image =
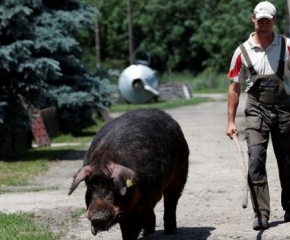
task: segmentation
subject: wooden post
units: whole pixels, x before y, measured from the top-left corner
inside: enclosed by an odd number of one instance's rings
[[[286,5],[285,18],[286,22],[285,20],[285,35],[288,37],[290,37],[290,24],[289,26],[290,22],[290,0],[286,0]]]
[[[133,38],[133,34],[132,17],[132,1],[130,0],[128,0],[127,4],[128,18],[128,25],[129,41],[129,61],[131,66],[134,62],[133,49],[134,49]]]
[[[100,45],[99,30],[99,26],[98,15],[96,15],[95,24],[95,42],[96,58],[96,66],[97,70],[100,70],[101,66],[100,49]],[[95,0],[95,7],[98,11],[98,0]]]

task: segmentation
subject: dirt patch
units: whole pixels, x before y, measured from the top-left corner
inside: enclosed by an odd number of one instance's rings
[[[163,204],[161,200],[156,207],[156,233],[146,239],[153,240],[187,240],[191,239],[200,240],[221,240],[234,239],[251,240],[255,239],[268,240],[281,240],[290,239],[289,224],[283,223],[283,212],[280,202],[280,189],[277,166],[271,145],[269,147],[267,168],[269,179],[271,199],[271,208],[270,229],[263,231],[252,231],[253,215],[250,200],[246,209],[242,209],[242,194],[243,182],[239,156],[233,141],[229,140],[225,134],[227,119],[227,109],[226,94],[217,95],[216,101],[204,103],[197,106],[188,106],[166,111],[180,123],[190,148],[190,164],[188,181],[183,194],[179,202],[177,213],[178,234],[174,236],[163,236]],[[85,184],[82,183],[72,195],[68,197],[68,192],[73,176],[82,165],[82,161],[85,151],[73,152],[55,161],[50,162],[50,170],[34,179],[29,189],[23,189],[19,192],[9,193],[0,195],[0,210],[6,212],[22,211],[35,213],[35,218],[41,222],[47,222],[55,232],[63,231],[63,240],[74,239],[84,239],[115,240],[122,239],[118,224],[106,232],[99,233],[96,237],[91,234],[89,221],[85,218]],[[244,124],[243,112],[245,96],[242,96],[237,118],[237,123],[241,131],[240,142],[246,156],[246,148],[245,141],[242,141]],[[31,188],[39,188],[41,191],[31,191]],[[116,117],[118,113],[111,116]],[[146,238],[140,237],[141,240]]]

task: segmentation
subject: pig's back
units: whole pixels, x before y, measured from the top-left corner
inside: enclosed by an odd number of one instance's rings
[[[125,113],[119,117],[112,120],[99,130],[92,143],[88,153],[87,160],[90,159],[90,154],[96,149],[102,149],[102,152],[112,152],[111,156],[115,157],[114,162],[130,168],[137,172],[138,177],[144,187],[152,187],[152,184],[164,181],[164,176],[168,176],[172,175],[179,165],[188,164],[188,157],[189,153],[188,146],[181,129],[179,125],[170,115],[159,109],[140,109]],[[83,164],[88,165],[88,162]]]

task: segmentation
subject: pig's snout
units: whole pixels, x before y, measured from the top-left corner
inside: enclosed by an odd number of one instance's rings
[[[94,213],[90,218],[90,219],[92,223],[92,225],[101,226],[105,226],[106,224],[106,223],[110,222],[111,218],[109,214],[105,211],[101,211],[101,212]]]
[[[102,210],[100,211],[95,211],[92,213],[88,212],[88,218],[91,222],[91,231],[93,235],[96,235],[99,231],[103,231],[109,229],[120,216],[121,214],[115,212],[105,211],[107,210]]]
[[[106,230],[109,227],[110,223],[110,217],[108,213],[104,211],[102,211],[100,212],[94,213],[93,215],[89,217],[89,219],[91,222],[91,231],[93,235],[95,235],[99,232],[98,231]]]

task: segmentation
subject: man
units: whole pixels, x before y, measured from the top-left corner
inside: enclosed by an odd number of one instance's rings
[[[290,104],[289,97],[290,93],[289,70],[288,72],[289,60],[290,40],[276,34],[272,29],[277,21],[275,6],[266,0],[258,4],[255,8],[252,16],[255,32],[251,33],[249,39],[237,48],[233,56],[230,69],[227,76],[231,81],[228,91],[228,124],[226,133],[232,140],[233,134],[238,135],[238,131],[235,121],[236,112],[239,102],[239,98],[242,87],[242,84],[245,80],[245,92],[247,92],[247,100],[245,109],[246,131],[245,139],[247,140],[248,152],[248,181],[255,218],[253,225],[253,230],[261,230],[269,228],[270,206],[270,200],[266,170],[266,155],[269,138],[271,134],[272,143],[277,161],[282,192],[281,199],[282,206],[285,212],[284,219],[285,222],[290,222]]]

